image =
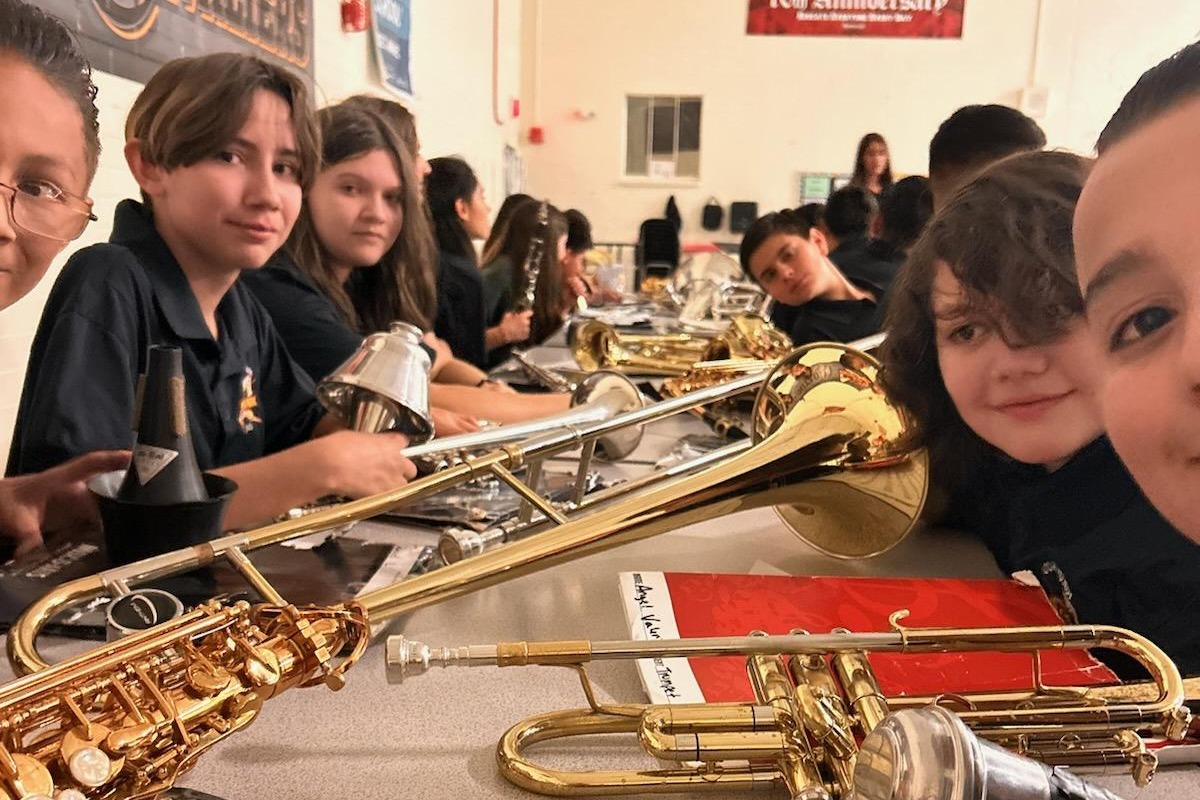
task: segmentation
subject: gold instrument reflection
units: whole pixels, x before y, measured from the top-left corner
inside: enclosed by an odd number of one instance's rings
[[[908,629],[899,624],[905,612],[895,613],[890,633],[835,633],[669,640],[517,642],[486,646],[431,648],[398,636],[388,637],[386,658],[389,681],[397,682],[435,666],[560,666],[578,673],[589,707],[545,713],[517,723],[504,734],[496,750],[500,770],[510,782],[530,791],[555,797],[783,787],[793,799],[822,800],[853,798],[858,742],[895,710],[938,704],[953,711],[980,738],[1049,764],[1074,767],[1119,765],[1129,770],[1139,786],[1153,777],[1158,759],[1144,747],[1143,735],[1181,740],[1189,723],[1179,671],[1159,648],[1139,635],[1115,627],[1085,626],[975,629]],[[583,665],[598,660],[713,656],[743,655],[755,698],[754,702],[668,705],[609,704],[598,701]],[[1031,687],[1024,691],[954,694],[952,686],[937,696],[884,697],[868,660],[872,653],[930,654],[968,651],[1026,653],[1031,657]],[[1039,651],[1107,647],[1137,659],[1153,682],[1151,696],[1139,702],[1106,696],[1104,687],[1045,686],[1041,680]],[[535,744],[564,737],[634,733],[645,752],[672,765],[665,768],[570,772],[536,765],[525,753]],[[937,754],[924,752],[913,757],[930,761]]]
[[[153,798],[172,786],[203,752],[256,719],[264,702],[287,689],[323,684],[337,691],[344,685],[343,672],[361,656],[369,636],[364,612],[353,605],[329,609],[300,609],[285,603],[252,607],[243,601],[228,606],[212,601],[170,622],[89,651],[82,655],[0,687],[0,798],[61,800]],[[337,657],[345,647],[349,655]]]
[[[545,531],[357,598],[374,623],[533,571],[722,514],[801,499],[802,536],[822,547],[855,556],[882,551],[900,541],[913,526],[925,498],[925,453],[907,451],[908,419],[889,403],[877,382],[877,362],[845,345],[821,344],[798,349],[765,376],[749,376],[703,392],[629,412],[610,420],[558,430],[479,456],[468,456],[440,472],[390,492],[142,561],[64,584],[35,602],[15,623],[8,638],[9,659],[20,673],[45,667],[36,649],[37,632],[59,611],[112,589],[161,578],[224,558],[254,581],[244,551],[359,520],[488,473],[514,486],[545,519]],[[758,389],[754,412],[754,442],[693,473],[663,476],[662,480],[598,506],[576,519],[546,501],[515,476],[513,470],[549,454],[577,447],[615,429],[754,389]],[[854,505],[854,511],[810,513],[827,500]]]
[[[589,320],[573,332],[572,350],[577,362],[583,370],[614,369],[638,375],[679,376],[691,372],[698,362],[738,360],[757,361],[764,370],[793,349],[789,337],[762,317],[750,314],[739,314],[731,319],[727,328],[715,337],[704,337],[687,333],[657,334],[625,334],[598,320]]]

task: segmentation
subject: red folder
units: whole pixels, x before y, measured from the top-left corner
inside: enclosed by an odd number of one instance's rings
[[[824,634],[841,627],[854,632],[885,632],[891,630],[889,616],[904,608],[910,614],[899,623],[909,628],[1042,626],[1063,624],[1041,587],[1028,586],[1013,580],[781,576],[642,572],[621,574],[621,589],[634,638],[682,638],[745,635],[754,630],[781,635],[795,629]],[[1030,688],[1033,684],[1032,657],[1018,653],[969,652],[944,654],[873,654],[868,657],[886,695],[916,695]],[[754,700],[741,657],[724,658],[667,659],[641,664],[643,679],[654,702],[709,702]],[[1091,685],[1117,682],[1116,676],[1085,650],[1053,650],[1042,652],[1041,678],[1046,685]]]

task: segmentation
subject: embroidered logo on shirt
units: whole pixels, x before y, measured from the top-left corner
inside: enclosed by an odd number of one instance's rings
[[[244,433],[249,434],[254,430],[256,424],[261,423],[262,419],[258,414],[259,401],[255,392],[253,371],[248,365],[242,377],[241,396],[238,419],[238,423]]]

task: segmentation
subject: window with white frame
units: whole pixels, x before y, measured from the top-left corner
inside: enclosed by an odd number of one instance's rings
[[[700,127],[702,99],[697,96],[627,95],[627,120],[625,173],[626,177],[666,180],[699,178],[700,154]]]

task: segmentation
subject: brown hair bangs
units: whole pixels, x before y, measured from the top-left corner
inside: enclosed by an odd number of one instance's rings
[[[192,165],[215,155],[235,137],[248,117],[255,94],[262,89],[282,97],[290,108],[299,164],[298,181],[306,191],[315,177],[320,153],[320,135],[307,87],[294,73],[255,57],[233,53],[216,53],[198,57],[176,59],[167,63],[151,78],[137,98],[126,121],[126,141],[137,139],[142,157],[150,163],[169,169]]]

